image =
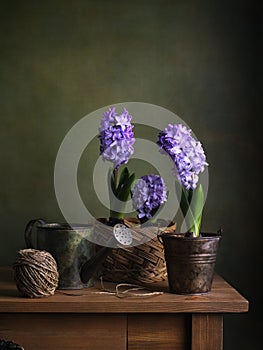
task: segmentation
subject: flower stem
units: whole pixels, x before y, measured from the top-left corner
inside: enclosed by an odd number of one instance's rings
[[[114,177],[114,181],[115,189],[117,189],[118,183],[118,169],[115,168],[113,171]]]
[[[118,184],[118,169],[114,168],[113,172],[114,184],[114,194],[116,195]],[[113,211],[115,210],[110,210],[110,217],[113,218],[117,218],[119,219],[123,218],[123,214],[121,212]],[[114,198],[113,201],[114,203]]]
[[[135,177],[134,173],[130,174],[126,166],[118,177],[118,170],[113,168],[113,173],[109,174],[109,182],[112,190],[110,199],[111,207],[111,216],[117,218],[123,218],[124,214],[124,211],[126,204],[131,192],[131,186],[134,181]]]

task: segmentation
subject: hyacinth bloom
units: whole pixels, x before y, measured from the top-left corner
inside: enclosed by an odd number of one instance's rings
[[[172,159],[175,165],[175,172],[178,178],[178,179],[187,190],[196,188],[199,178],[199,173],[204,171],[206,165],[208,165],[204,151],[200,142],[195,140],[191,135],[191,130],[186,128],[183,124],[175,124],[173,125],[169,124],[159,135],[159,139],[156,143],[160,146],[161,150],[165,151]]]
[[[193,237],[198,237],[200,233],[200,229],[202,217],[202,213],[204,202],[204,196],[202,186],[201,184],[197,185],[199,180],[199,174],[203,172],[208,164],[206,161],[206,157],[201,143],[193,138],[191,131],[181,124],[169,124],[163,131],[159,133],[159,137],[157,143],[160,147],[160,151],[169,155],[175,166],[175,174],[182,186],[180,204],[181,209],[189,228],[189,232],[193,233]]]
[[[146,175],[142,176],[139,180],[134,186],[132,193],[132,199],[134,208],[138,211],[138,219],[146,218],[148,219],[152,218],[155,212],[167,199],[167,195],[166,186],[163,180],[159,175],[155,175],[151,174],[152,175]]]
[[[114,169],[118,169],[121,164],[126,164],[134,151],[133,145],[135,141],[134,135],[132,130],[133,126],[130,121],[132,117],[124,107],[121,114],[119,114],[115,111],[115,107],[113,107],[104,112],[99,131],[100,147],[100,154],[103,158],[105,160],[112,162],[114,165]]]
[[[133,130],[133,126],[130,121],[132,117],[124,107],[122,113],[118,114],[115,109],[115,107],[113,107],[104,112],[99,130],[100,148],[100,154],[105,161],[109,161],[113,163],[113,172],[111,168],[108,175],[109,177],[109,183],[110,213],[110,217],[115,218],[123,218],[123,210],[131,192],[131,186],[135,178],[135,174],[129,172],[126,166],[121,172],[119,177],[118,174],[118,170],[121,165],[127,163],[134,152],[133,145],[135,141]]]

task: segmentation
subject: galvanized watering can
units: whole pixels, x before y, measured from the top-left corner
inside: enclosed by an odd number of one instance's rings
[[[112,248],[106,247],[102,247],[95,253],[96,246],[88,240],[93,231],[93,225],[74,225],[54,223],[47,223],[42,219],[33,219],[27,225],[25,231],[25,241],[28,248],[33,248],[48,251],[55,259],[57,263],[59,275],[59,289],[80,289],[94,285],[92,277],[108,255],[110,254]],[[33,233],[36,227],[36,244],[33,243]]]

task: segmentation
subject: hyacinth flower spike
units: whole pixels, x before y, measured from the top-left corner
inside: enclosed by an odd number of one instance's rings
[[[135,141],[134,135],[132,130],[133,126],[131,122],[132,117],[124,107],[122,113],[118,114],[115,109],[115,107],[111,107],[105,112],[101,121],[101,125],[99,129],[100,149],[100,154],[104,161],[109,161],[113,163],[113,169],[110,170],[108,176],[108,180],[110,199],[110,217],[119,218],[123,218],[123,210],[131,192],[131,186],[135,178],[135,174],[130,174],[127,167],[124,168],[118,179],[118,169],[123,164],[127,164],[134,151],[133,145]]]
[[[194,139],[191,134],[191,130],[180,124],[169,124],[163,131],[159,133],[159,137],[157,143],[159,145],[161,153],[168,154],[175,166],[174,173],[178,181],[176,185],[177,194],[180,199],[180,207],[187,224],[189,228],[188,232],[192,233],[194,237],[198,237],[200,232],[204,202],[204,195],[202,185],[198,184],[199,178],[199,174],[203,172],[208,165],[204,151],[200,142]]]

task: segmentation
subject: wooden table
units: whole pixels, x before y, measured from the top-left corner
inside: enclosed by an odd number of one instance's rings
[[[125,349],[134,350],[166,350],[170,349],[183,350],[221,350],[223,346],[223,313],[239,313],[248,311],[248,302],[232,287],[219,276],[215,276],[212,291],[206,295],[194,296],[185,296],[168,293],[168,288],[166,284],[161,286],[154,285],[154,290],[164,290],[165,294],[152,296],[119,298],[114,295],[98,294],[101,290],[99,286],[77,291],[57,291],[55,295],[47,298],[37,298],[33,299],[20,297],[14,283],[12,270],[7,268],[0,268],[0,339],[12,340],[23,346],[27,350],[58,350],[62,349],[121,350]]]

